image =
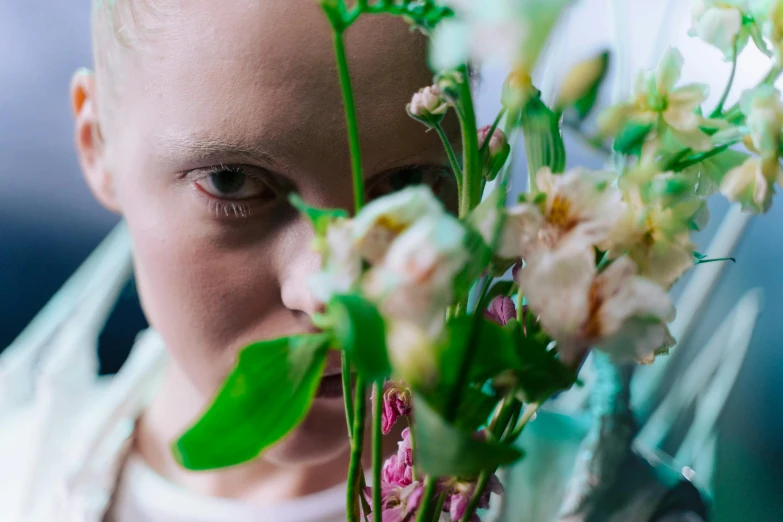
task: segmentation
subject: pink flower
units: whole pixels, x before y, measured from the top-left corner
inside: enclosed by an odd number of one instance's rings
[[[386,434],[390,433],[392,428],[399,417],[411,415],[412,407],[412,398],[410,389],[401,381],[387,381],[383,395],[382,416],[381,420],[382,426],[382,433]],[[373,401],[376,400],[373,393]]]
[[[453,521],[461,521],[465,513],[476,488],[476,482],[456,482],[447,495],[443,510],[448,513]],[[479,509],[485,509],[489,507],[490,493],[503,494],[504,488],[494,473],[490,479],[480,498],[478,506]],[[479,516],[474,513],[469,522],[480,522]]]
[[[413,516],[420,505],[423,493],[423,485],[417,481],[405,487],[394,485],[384,485],[382,488],[382,522],[402,522],[412,520]]]
[[[516,310],[513,302],[509,297],[503,296],[496,296],[490,304],[488,309],[484,313],[485,317],[503,326],[504,326],[511,320],[516,317]]]
[[[412,471],[412,467],[397,455],[391,455],[383,465],[381,479],[383,483],[392,485],[407,486],[413,482]]]

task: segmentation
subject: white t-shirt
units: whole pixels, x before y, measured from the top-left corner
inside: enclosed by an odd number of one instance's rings
[[[313,522],[345,522],[345,485],[339,485],[323,491],[288,501],[266,505],[251,505],[236,500],[198,495],[176,485],[157,474],[136,454],[131,454],[123,468],[107,522]]]

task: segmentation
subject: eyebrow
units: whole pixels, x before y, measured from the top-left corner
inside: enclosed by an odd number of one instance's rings
[[[154,137],[154,143],[165,151],[166,155],[172,154],[194,160],[204,161],[230,158],[234,160],[238,159],[265,164],[277,169],[281,169],[285,166],[270,154],[259,147],[257,143],[241,139],[225,139],[207,135],[191,134],[180,135],[176,134],[161,134]]]

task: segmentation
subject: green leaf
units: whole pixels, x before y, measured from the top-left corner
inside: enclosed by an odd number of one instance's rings
[[[479,440],[472,432],[466,432],[447,422],[421,396],[414,396],[414,402],[416,443],[414,447],[414,461],[421,472],[435,476],[455,476],[461,478],[473,478],[483,470],[494,469],[499,466],[511,464],[521,458],[522,454],[518,449],[506,445]]]
[[[653,128],[653,124],[641,124],[633,121],[628,121],[615,138],[613,145],[614,150],[623,154],[630,154],[637,155],[640,153],[641,147],[646,137]]]
[[[476,431],[487,423],[493,411],[500,400],[500,397],[482,392],[481,390],[473,387],[467,387],[462,393],[455,423],[456,427],[469,432]]]
[[[451,392],[457,380],[458,366],[455,361],[462,361],[470,343],[474,343],[479,348],[475,350],[468,374],[468,383],[481,383],[508,369],[520,368],[521,363],[516,353],[511,331],[482,317],[476,317],[471,315],[454,318],[448,322],[440,353],[443,359],[441,364],[443,388]]]
[[[565,168],[565,149],[559,125],[559,117],[544,104],[540,97],[536,96],[530,99],[521,114],[521,125],[523,132],[528,170],[528,175],[532,176],[543,167],[550,167],[553,173],[562,173]]]
[[[390,374],[391,369],[386,346],[386,332],[385,323],[376,306],[359,295],[351,294],[334,296],[327,306],[327,314],[332,318],[334,331],[338,344],[346,353],[348,357],[354,364],[358,372],[369,381],[383,380]]]
[[[320,209],[307,205],[305,201],[297,194],[290,194],[289,201],[296,209],[310,220],[317,236],[324,236],[330,223],[338,219],[350,217],[345,209]]]
[[[236,366],[227,377],[207,411],[174,444],[172,448],[176,460],[184,467],[191,470],[208,470],[240,464],[259,456],[263,451],[283,438],[303,420],[311,405],[324,370],[330,335],[316,334],[280,338],[251,344],[240,352]]]
[[[536,322],[536,318],[530,313],[526,313],[524,319],[525,327],[515,321],[509,323],[517,345],[517,353],[522,362],[517,372],[518,378],[518,385],[521,391],[523,402],[541,402],[549,398],[556,392],[570,388],[576,380],[576,372],[572,370],[559,361],[555,350],[548,350],[551,341]]]

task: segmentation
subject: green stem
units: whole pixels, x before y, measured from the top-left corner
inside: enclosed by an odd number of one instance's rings
[[[733,142],[714,148],[708,151],[696,154],[683,161],[678,163],[672,167],[672,170],[679,171],[708,159],[726,150],[731,146],[737,143],[739,141],[733,141]]]
[[[467,66],[459,67],[464,79],[459,83],[459,107],[458,114],[461,128],[463,148],[463,192],[460,199],[459,217],[462,218],[468,215],[481,201],[481,185],[482,175],[481,158],[479,152],[476,118],[473,103]]]
[[[514,429],[505,440],[507,442],[513,442],[520,436],[524,428],[533,417],[540,407],[541,403],[531,403],[526,406],[518,423]]]
[[[732,66],[729,78],[727,84],[717,105],[713,112],[711,113],[710,118],[716,118],[722,113],[724,105],[726,101],[733,84],[736,72],[738,59],[738,38],[735,37],[734,41]]]
[[[426,476],[424,483],[424,491],[422,501],[418,509],[416,520],[416,522],[427,522],[428,518],[428,513],[431,512],[432,507],[433,495],[435,491],[436,481],[430,476]]]
[[[456,178],[458,191],[461,199],[463,182],[462,175],[463,177],[462,171],[457,158],[445,132],[440,124],[436,124],[435,129],[441,140],[445,149],[452,169]]]
[[[374,396],[375,394],[373,420],[372,447],[373,496],[372,494],[373,510],[372,508],[374,522],[382,522],[381,474],[382,462],[382,426],[381,422],[383,407],[383,385],[381,380],[375,382],[374,387]]]
[[[351,450],[347,488],[347,513],[349,522],[358,522],[359,516],[358,496],[361,492],[357,492],[362,472],[362,459],[364,432],[365,427],[366,393],[366,385],[362,377],[358,376],[356,380],[356,397],[354,403],[355,407],[353,419],[353,430],[351,440]]]
[[[481,497],[488,483],[490,477],[493,472],[484,469],[480,474],[471,500],[460,522],[469,522],[477,510]]]
[[[344,350],[341,354],[341,365],[342,387],[347,426],[349,437],[352,437],[353,425],[353,404],[351,384],[351,370],[350,363]]]
[[[434,514],[432,522],[438,522],[440,518],[440,514],[442,513],[445,503],[446,499],[446,494],[442,493],[439,497],[435,507]]]
[[[359,212],[364,204],[364,184],[362,172],[362,164],[360,143],[357,119],[352,87],[343,38],[343,31],[333,26],[333,40],[343,100],[351,161],[351,167],[353,180],[354,206],[355,213]]]
[[[369,522],[369,517],[372,510],[370,505],[366,498],[366,495],[361,493],[366,490],[366,483],[364,474],[360,472],[360,494],[359,496],[363,511],[363,517],[365,522]]]

